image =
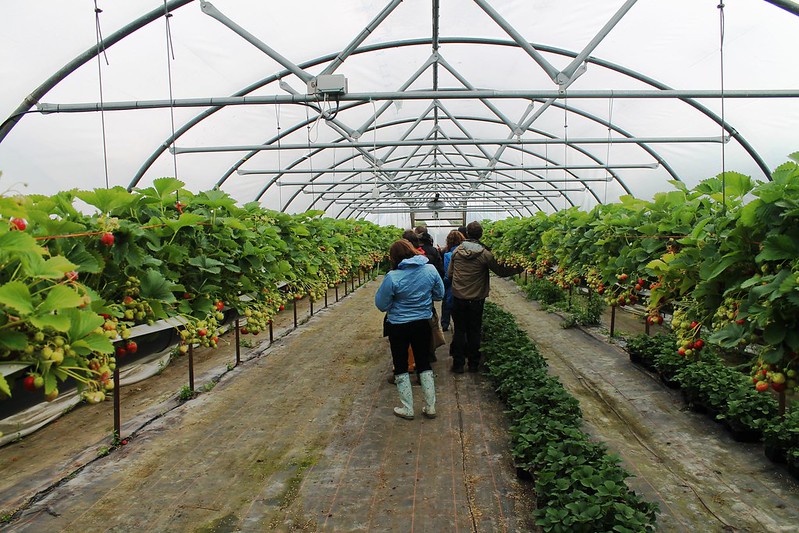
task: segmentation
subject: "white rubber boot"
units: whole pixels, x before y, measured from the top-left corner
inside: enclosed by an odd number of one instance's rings
[[[436,399],[435,392],[434,375],[432,370],[428,370],[420,373],[421,386],[426,405],[422,408],[423,415],[429,418],[436,418],[436,413],[435,407]]]
[[[413,401],[412,388],[409,373],[404,373],[395,376],[396,385],[398,390],[401,402],[403,406],[394,408],[394,414],[399,417],[409,420],[414,420]]]

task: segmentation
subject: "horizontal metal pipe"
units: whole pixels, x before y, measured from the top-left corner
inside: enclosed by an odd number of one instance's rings
[[[338,96],[338,101],[356,101],[360,102],[379,101],[469,99],[564,99],[628,99],[671,98],[682,99],[723,98],[728,99],[751,98],[799,98],[799,89],[749,90],[681,90],[665,89],[663,90],[591,90],[569,91],[538,90],[532,91],[504,90],[457,90],[351,93]],[[215,106],[318,103],[325,99],[316,95],[290,94],[284,95],[252,96],[146,100],[97,103],[81,103],[71,104],[41,103],[37,105],[37,110],[42,113],[95,112],[101,110],[109,111],[179,107],[210,107]]]
[[[725,137],[717,136],[715,137],[652,137],[630,138],[593,138],[557,139],[506,139],[428,139],[366,142],[354,141],[346,141],[329,143],[250,145],[213,146],[201,147],[170,147],[169,152],[175,154],[230,152],[245,151],[312,150],[319,149],[397,147],[480,145],[553,145],[567,144],[571,145],[586,144],[648,144],[671,143],[727,143],[730,139],[729,135]]]
[[[322,174],[341,173],[372,173],[376,172],[387,173],[433,173],[471,171],[493,171],[497,172],[519,170],[589,170],[632,169],[658,169],[658,163],[643,164],[592,165],[528,165],[495,167],[491,166],[450,166],[428,167],[394,167],[390,168],[384,167],[354,169],[338,168],[300,169],[296,168],[288,169],[262,169],[248,170],[240,169],[236,172],[240,175],[285,174],[309,174],[318,173]]]
[[[369,180],[337,181],[328,181],[324,180],[314,181],[284,182],[277,182],[276,185],[281,187],[312,186],[350,186],[415,185],[481,185],[485,184],[500,185],[525,184],[556,183],[611,182],[614,178],[585,178],[575,179],[571,177],[564,179],[540,178],[542,179],[528,178],[513,180],[504,179],[496,180],[488,178],[474,179],[437,179],[429,180],[425,179],[417,180],[402,179],[381,181]],[[336,192],[330,190],[320,192]]]
[[[353,208],[353,211],[360,211],[365,213],[378,214],[393,214],[416,213],[452,213],[475,212],[496,212],[519,211],[533,206],[511,206],[509,207],[478,207],[456,208],[445,208],[437,210],[432,210],[428,208],[418,208],[414,207],[402,208]]]

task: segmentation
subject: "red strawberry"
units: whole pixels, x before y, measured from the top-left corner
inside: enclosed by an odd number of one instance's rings
[[[27,226],[27,221],[24,219],[11,217],[10,222],[14,226],[10,228],[13,230],[18,230],[23,231],[25,230]]]
[[[65,276],[68,281],[77,281],[79,276],[79,274],[75,271],[70,271],[65,274]]]
[[[35,377],[32,375],[27,375],[23,380],[23,385],[24,389],[30,392],[32,392],[36,390],[35,383]]]
[[[117,346],[115,350],[115,352],[116,356],[121,358],[127,355],[127,351],[125,347],[121,346]]]
[[[225,304],[224,302],[220,300],[221,301],[217,301],[215,305],[216,305],[216,309],[220,311],[225,308]]]
[[[100,240],[103,245],[109,247],[113,245],[115,240],[114,234],[110,232],[106,232],[104,233],[103,233]]]
[[[201,328],[197,330],[197,334],[201,337],[203,337],[207,335],[207,329],[205,328]]]
[[[759,392],[764,392],[768,390],[769,388],[769,383],[765,381],[758,381],[756,385],[756,390]]]
[[[133,354],[137,352],[138,347],[136,342],[134,341],[129,341],[126,346],[125,348],[127,352],[128,353]]]

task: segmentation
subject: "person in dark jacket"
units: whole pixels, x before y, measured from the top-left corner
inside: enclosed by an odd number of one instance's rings
[[[434,242],[432,237],[424,226],[419,226],[414,231],[418,237],[420,245],[431,264],[436,268],[443,281],[445,274],[442,256],[438,249],[434,246]]]
[[[394,408],[394,415],[410,420],[414,418],[412,390],[408,367],[408,347],[412,347],[426,405],[422,411],[427,418],[436,417],[434,379],[430,361],[431,330],[430,323],[434,301],[440,301],[444,294],[443,282],[426,257],[417,253],[409,241],[402,239],[392,244],[389,251],[392,270],[387,273],[375,296],[375,306],[387,314],[387,327],[393,362],[395,379],[402,406]]]
[[[452,372],[463,373],[466,360],[469,372],[477,372],[479,368],[482,321],[484,302],[490,291],[489,272],[493,272],[501,277],[509,276],[521,272],[521,268],[507,267],[500,265],[490,251],[478,241],[482,237],[483,229],[479,222],[473,221],[466,226],[468,239],[462,243],[452,255],[448,268],[447,275],[450,280],[453,298],[452,315],[455,327],[453,338],[453,361]]]

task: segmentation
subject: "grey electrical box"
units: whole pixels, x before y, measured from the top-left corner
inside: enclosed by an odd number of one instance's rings
[[[308,82],[308,94],[316,94],[339,95],[345,94],[347,91],[347,80],[345,76],[340,74],[333,74],[331,75],[319,75]]]

